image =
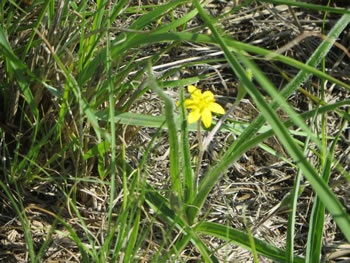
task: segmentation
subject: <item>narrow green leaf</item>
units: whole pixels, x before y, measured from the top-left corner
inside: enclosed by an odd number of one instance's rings
[[[286,262],[289,263],[293,263],[294,261],[294,243],[295,227],[297,211],[297,202],[300,195],[304,187],[300,187],[300,184],[302,176],[302,170],[298,168],[297,174],[294,180],[294,183],[292,192],[290,196],[289,206],[291,211],[289,212],[288,223],[287,233],[286,250]],[[306,153],[308,149],[309,143],[309,136],[306,140],[304,148],[304,153]],[[315,114],[319,113],[316,110]]]
[[[40,10],[40,14],[39,15],[35,20],[35,22],[32,28],[32,32],[30,37],[28,41],[22,56],[22,61],[25,58],[28,52],[31,47],[35,36],[37,31],[45,16],[47,10],[49,6],[50,2],[54,1],[52,0],[46,0]]]
[[[162,127],[162,129],[168,129],[168,124],[163,122],[166,122],[166,117],[163,115],[159,116],[155,116],[143,114],[128,112],[115,112],[114,122],[126,125],[131,125],[135,126],[148,127],[158,128]],[[219,131],[227,132],[231,132],[239,134],[246,129],[248,125],[233,120],[233,124],[222,125]],[[106,110],[98,111],[94,114],[98,120],[108,121],[108,114]],[[174,114],[175,124],[177,130],[181,132],[182,123],[180,115]],[[190,124],[187,126],[189,131],[197,131],[197,124]],[[270,127],[266,126],[261,128],[259,132],[264,132],[270,129]],[[204,125],[202,128],[205,129]]]
[[[186,110],[184,104],[184,88],[185,87],[181,86],[180,91],[180,107],[182,123],[181,131],[182,161],[182,168],[184,180],[184,203],[189,204],[192,202],[195,192],[194,188],[195,184],[194,180],[195,180],[193,172],[191,166],[191,157],[189,144],[188,131],[188,124],[186,116]],[[190,220],[191,216],[192,215],[187,215]],[[189,224],[191,225],[193,222],[190,221]]]
[[[182,203],[183,196],[181,180],[180,173],[180,160],[178,138],[177,134],[177,130],[175,122],[174,111],[174,106],[172,101],[164,92],[158,85],[156,80],[153,78],[151,70],[149,65],[149,85],[151,86],[152,90],[156,92],[164,101],[165,105],[165,115],[168,128],[169,139],[170,149],[170,166],[172,183],[174,198],[179,199],[179,202]]]
[[[306,254],[306,258],[307,262],[320,262],[320,258],[322,251],[322,245],[324,224],[325,210],[325,205],[321,201],[320,196],[316,195],[311,214],[309,222],[309,227],[307,245]],[[335,139],[334,139],[326,157],[326,161],[323,170],[322,178],[327,185],[330,178],[332,162],[335,149],[338,141],[347,122],[348,121],[343,121],[343,122]],[[350,232],[350,228],[345,231]]]
[[[322,5],[313,4],[300,1],[282,0],[259,0],[260,2],[275,3],[273,4],[296,6],[301,8],[310,9],[318,11],[333,13],[342,14],[350,14],[350,11],[342,8],[334,8]]]
[[[135,29],[139,30],[142,29],[153,21],[157,19],[161,16],[173,9],[175,7],[189,2],[189,0],[174,0],[176,1],[171,1],[165,4],[160,6],[143,16],[142,16],[133,23],[130,27],[131,29]]]
[[[217,237],[244,248],[251,250],[249,236],[248,234],[243,232],[220,224],[209,222],[202,222],[197,225],[194,230],[197,232],[208,235]],[[275,247],[267,243],[256,238],[254,238],[255,247],[257,252],[261,255],[271,259],[277,262],[285,262],[285,251],[281,249]],[[305,261],[300,257],[294,256],[294,263],[301,263]]]
[[[139,229],[141,215],[141,211],[140,209],[136,209],[138,210],[134,221],[132,223],[132,231],[128,242],[127,245],[126,252],[125,250],[124,262],[131,262],[130,259],[130,258],[132,255],[132,253],[136,253],[138,251],[134,251],[135,243],[136,242]]]

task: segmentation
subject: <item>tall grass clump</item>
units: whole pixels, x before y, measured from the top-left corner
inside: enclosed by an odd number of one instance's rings
[[[350,11],[340,8],[283,0],[240,1],[218,15],[211,9],[215,2],[180,0],[160,2],[98,1],[16,1],[0,2],[0,117],[1,149],[0,188],[3,201],[0,207],[1,235],[9,234],[9,227],[16,233],[20,253],[13,254],[14,238],[10,236],[0,245],[6,253],[1,260],[24,260],[32,262],[64,261],[69,262],[178,262],[184,261],[229,262],[233,260],[229,255],[233,251],[249,251],[246,260],[252,259],[256,262],[263,258],[276,262],[319,262],[328,258],[323,254],[325,229],[329,218],[335,222],[338,238],[350,242],[350,217],[343,201],[330,182],[334,174],[340,174],[345,184],[349,181],[346,163],[337,159],[349,118],[349,98],[327,99],[327,83],[348,95],[350,85],[328,73],[327,56],[335,48],[348,55],[339,38],[350,22]],[[279,201],[273,213],[266,213],[266,220],[283,210],[289,214],[284,224],[285,232],[276,245],[268,236],[259,234],[259,228],[266,221],[246,215],[250,202],[245,203],[241,213],[226,213],[224,221],[213,213],[212,195],[217,186],[232,187],[224,183],[234,167],[255,149],[273,156],[290,168],[288,191]],[[272,4],[277,8],[285,8],[295,15],[294,10],[334,15],[337,21],[329,26],[325,17],[321,33],[300,32],[301,37],[273,50],[240,40],[224,31],[224,24],[250,8],[270,10]],[[208,91],[201,93],[202,84],[218,76],[225,87],[224,72],[237,81],[237,94],[233,103],[223,103]],[[303,237],[304,246],[301,253],[296,234],[298,215],[297,207],[301,206],[305,192],[313,197]],[[319,40],[307,59],[297,59],[287,55],[289,50],[311,35]],[[233,117],[240,106],[248,101],[256,111],[250,120],[236,121]],[[224,139],[218,155],[211,160],[211,145],[223,135],[231,140]],[[297,94],[308,100],[308,109],[299,110],[291,98]],[[283,80],[278,87],[261,65],[273,68]],[[316,95],[308,90],[308,81],[322,84]],[[336,119],[337,130],[329,132],[329,115]],[[188,73],[204,65],[212,69],[200,74]],[[272,138],[282,147],[280,152],[267,142]],[[210,56],[191,55],[194,49],[204,53],[209,50]],[[285,68],[292,68],[295,74],[285,74]],[[232,250],[223,255],[220,250],[226,247]],[[153,158],[158,150],[162,157]]]

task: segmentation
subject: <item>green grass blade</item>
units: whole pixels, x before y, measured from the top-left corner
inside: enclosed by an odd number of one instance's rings
[[[110,21],[114,21],[120,13],[123,8],[124,8],[128,1],[126,0],[120,0],[122,1],[117,1],[113,4],[110,17]]]
[[[170,148],[170,170],[173,190],[174,190],[173,194],[175,194],[174,198],[178,199],[179,202],[182,202],[183,195],[182,188],[180,173],[180,168],[179,147],[177,134],[177,130],[175,122],[174,111],[174,106],[172,101],[163,91],[158,85],[156,81],[153,77],[149,67],[149,84],[154,92],[155,92],[164,100],[165,106],[165,114],[166,120],[168,127],[169,140]]]
[[[323,231],[324,225],[325,207],[317,195],[313,204],[312,210],[309,223],[306,254],[306,262],[320,262],[321,251],[322,247]]]
[[[125,250],[124,262],[130,262],[130,258],[132,254],[132,253],[136,253],[138,251],[134,251],[135,244],[136,242],[139,229],[141,215],[141,211],[142,210],[138,209],[137,214],[134,221],[131,223],[133,224],[132,231],[127,245],[126,252]]]
[[[96,12],[94,15],[94,20],[92,26],[89,30],[89,31],[93,31],[98,29],[102,27],[102,20],[105,12],[105,4],[106,6],[107,2],[102,0],[97,0]],[[89,43],[87,47],[87,52],[91,57],[93,54],[93,49],[95,49],[96,43],[100,36],[97,34],[93,34],[95,35],[92,35],[89,41]],[[108,23],[110,19],[106,19],[104,23]],[[83,28],[82,32],[84,30]]]
[[[322,244],[324,224],[325,207],[318,195],[316,195],[311,214],[309,222],[309,229],[308,234],[306,254],[306,258],[307,262],[320,262],[320,258],[322,251]],[[343,122],[335,139],[334,139],[326,157],[325,165],[324,165],[322,177],[325,183],[328,183],[331,175],[331,169],[333,157],[337,143],[344,128],[347,122],[348,121],[343,121]]]
[[[33,41],[37,31],[45,16],[47,10],[49,6],[50,2],[52,2],[52,0],[46,0],[44,3],[43,8],[42,6],[41,11],[32,29],[33,29],[30,37],[28,41],[22,56],[22,61],[25,58],[32,45]]]
[[[114,204],[115,194],[116,168],[116,126],[114,121],[110,121],[110,133],[111,137],[110,142],[111,162],[110,171],[110,176],[111,184],[109,200],[108,216],[107,225],[107,233],[110,233],[112,221],[112,215]],[[109,105],[115,105],[114,92],[114,86],[112,82],[112,63],[111,54],[110,37],[107,31],[107,58],[105,62],[106,66],[107,73],[108,99]],[[127,190],[125,186],[125,167],[123,164],[123,191],[124,197],[127,195]],[[115,111],[114,107],[109,107],[109,120],[114,120]],[[103,14],[102,12],[101,14],[97,14],[97,17],[95,17],[95,22],[100,25]],[[104,9],[104,6],[102,6],[102,1],[98,1],[98,8]],[[124,162],[124,154],[125,152],[123,143],[122,157]],[[125,204],[128,198],[124,198],[123,201],[123,207],[125,208]],[[110,26],[110,22],[108,19],[108,27]]]
[[[136,20],[130,27],[132,29],[140,30],[142,29],[153,21],[154,21],[177,6],[180,5],[185,4],[189,2],[189,0],[174,0],[176,1],[171,1],[165,4],[160,6],[143,16]]]
[[[179,258],[180,255],[184,250],[189,242],[192,241],[192,242],[200,252],[202,256],[202,260],[207,263],[219,263],[219,262],[215,256],[211,253],[209,249],[199,237],[192,230],[188,228],[187,231],[190,234],[187,234],[183,237],[177,241],[173,248],[158,261],[159,262],[169,262],[170,257],[172,260],[172,262],[176,262],[175,260]]]
[[[253,235],[249,225],[248,224],[247,219],[245,214],[246,206],[244,206],[243,211],[243,220],[247,233],[247,234],[249,241],[249,247],[252,252],[253,256],[254,263],[258,263],[258,261],[256,247]],[[228,239],[228,237],[230,235],[226,235]]]
[[[190,20],[198,14],[196,13],[198,13],[196,9],[194,9],[192,10],[183,16],[175,20],[170,23],[160,27],[155,30],[154,33],[163,33],[171,31],[182,25],[184,25]]]
[[[282,0],[260,0],[260,2],[274,3],[275,4],[279,5],[283,4],[293,6],[295,6],[306,9],[310,9],[318,11],[333,13],[342,14],[350,14],[350,11],[342,8],[334,8],[326,6],[314,4],[312,4],[300,1]]]
[[[166,116],[163,115],[159,116],[155,116],[130,112],[115,112],[114,122],[120,124],[137,126],[144,127],[149,127],[158,128],[162,127],[162,129],[168,129],[168,124],[163,122],[166,122]],[[239,133],[247,128],[247,124],[237,122],[233,122],[235,125],[222,125],[219,131],[227,132],[231,132],[235,131],[235,133]],[[97,120],[108,121],[108,111],[102,110],[94,113]],[[178,131],[181,131],[182,125],[181,116],[174,114],[175,126]],[[197,124],[189,124],[187,126],[189,131],[197,131]],[[265,131],[269,129],[268,127],[263,127],[262,131]]]
[[[208,235],[217,237],[226,241],[233,243],[249,250],[251,250],[249,236],[248,234],[243,232],[220,224],[209,222],[203,222],[198,224],[195,228],[196,232]],[[275,247],[267,243],[256,238],[254,238],[255,247],[257,252],[261,255],[271,259],[277,262],[285,262],[285,251],[281,249]],[[294,263],[301,263],[305,261],[300,257],[294,256]]]
[[[294,181],[293,189],[291,195],[291,201],[290,205],[291,211],[289,212],[288,221],[287,235],[286,248],[286,262],[290,263],[294,262],[294,242],[296,215],[298,197],[301,190],[300,183],[302,176],[302,172],[299,168],[298,171]],[[306,154],[309,143],[309,138],[307,138],[304,149],[304,154],[305,152]]]
[[[181,138],[182,168],[184,180],[184,203],[187,204],[192,202],[195,191],[194,187],[195,183],[194,180],[195,180],[193,172],[191,166],[191,158],[189,142],[188,133],[188,124],[186,116],[186,110],[184,104],[184,87],[180,85],[180,107],[182,123],[181,132]],[[193,223],[189,222],[190,226]]]
[[[121,253],[120,252],[123,246],[123,243],[126,237],[126,226],[127,218],[129,215],[129,210],[126,211],[123,211],[117,218],[116,222],[114,222],[114,226],[113,227],[107,235],[107,237],[105,241],[101,250],[100,257],[100,261],[98,262],[105,262],[106,260],[106,256],[104,256],[111,252],[109,252],[109,246],[110,248],[112,242],[115,242],[113,250],[113,256],[111,260],[111,262],[116,262]]]
[[[66,195],[67,200],[68,199],[70,207],[72,208],[80,222],[81,226],[85,233],[87,240],[88,240],[91,247],[91,249],[87,249],[86,246],[83,246],[84,250],[86,250],[90,255],[94,261],[97,261],[98,255],[98,253],[95,247],[94,237],[93,236],[89,230],[89,229],[84,219],[79,212],[78,208],[76,206],[73,202],[70,196]],[[79,238],[80,244],[81,242]]]

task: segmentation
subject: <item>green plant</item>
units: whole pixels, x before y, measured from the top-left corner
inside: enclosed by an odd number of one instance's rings
[[[333,83],[349,92],[350,86],[325,72],[325,63],[320,71],[317,67],[350,21],[349,10],[283,0],[263,1],[340,14],[341,17],[305,63],[266,49],[231,39],[219,26],[221,20],[254,1],[246,1],[216,18],[210,17],[205,9],[208,2],[177,0],[158,5],[135,6],[127,1],[84,1],[78,2],[45,0],[27,4],[4,1],[0,4],[0,67],[3,77],[0,81],[1,117],[0,121],[2,168],[3,180],[0,185],[20,219],[30,262],[42,262],[55,235],[68,237],[76,245],[81,262],[102,262],[177,261],[186,248],[197,249],[204,262],[219,262],[214,249],[207,244],[203,235],[214,237],[252,251],[256,262],[259,254],[278,262],[320,262],[322,234],[326,208],[346,239],[350,241],[350,217],[328,183],[334,166],[349,180],[346,170],[335,160],[335,150],[343,129],[349,119],[349,113],[341,107],[350,105],[347,99],[328,104],[324,97],[318,98],[303,90],[315,103],[313,109],[298,114],[285,99],[299,88],[311,76]],[[265,144],[265,139],[277,137],[290,157],[284,159],[298,170],[289,196],[280,202],[279,208],[291,207],[285,250],[256,237],[245,217],[246,232],[228,225],[209,221],[201,213],[210,193],[226,172],[240,157],[256,146],[278,157],[278,152]],[[216,103],[213,94],[208,91],[202,93],[192,85],[212,77],[216,72],[170,80],[173,74],[189,67],[216,63],[227,63],[239,80],[239,89],[236,101],[228,112],[233,112],[247,94],[257,107],[259,115],[252,121],[235,121],[226,114],[211,130],[212,112],[224,114],[224,109]],[[34,242],[28,207],[24,195],[42,184],[54,184],[55,194],[61,196],[56,214],[43,208],[34,207],[55,221],[45,230],[45,240],[41,243]],[[305,259],[293,253],[297,199],[306,186],[301,184],[302,175],[306,178],[316,196],[312,211]],[[186,41],[192,44],[214,45],[222,51],[224,58],[196,58],[182,63],[159,75],[153,71],[157,63],[164,63],[164,57],[179,50]],[[158,138],[167,139],[170,147],[170,186],[158,189],[148,181],[150,160]],[[300,71],[293,77],[285,77],[289,81],[280,92],[257,65],[258,61],[286,64]],[[202,155],[218,131],[238,137],[232,142],[228,142],[213,165],[201,175]],[[135,112],[138,101],[144,94],[156,94],[164,103],[164,116],[153,116],[145,112]],[[128,144],[141,152],[141,147],[134,144],[135,134],[142,128],[157,128],[137,163],[129,160]],[[85,215],[87,197],[101,201],[105,209],[98,230],[94,233],[90,218]],[[327,135],[325,115],[334,112],[341,120],[341,127],[335,135]],[[200,150],[197,156],[196,173],[191,167],[195,153],[190,150],[191,132],[196,132],[199,139]],[[320,115],[323,119],[321,131],[315,134],[305,120],[316,120]],[[197,105],[201,96],[206,97],[210,111],[200,114]],[[187,24],[198,15],[205,25],[186,30]],[[319,158],[318,167],[314,167],[305,154],[309,150]],[[164,89],[179,87],[178,98],[171,98]],[[289,119],[282,122],[275,110],[280,108]],[[162,235],[159,243],[153,242],[155,227]],[[211,131],[202,144],[201,131]],[[212,34],[202,34],[200,30],[207,26]],[[185,99],[185,85],[193,100]],[[185,10],[182,16],[173,17],[178,10]],[[179,109],[175,109],[173,100],[179,100]],[[187,122],[186,108],[192,109]],[[266,93],[272,101],[267,101],[262,92]],[[204,127],[200,126],[199,118],[203,119]],[[94,195],[89,187],[100,193]]]

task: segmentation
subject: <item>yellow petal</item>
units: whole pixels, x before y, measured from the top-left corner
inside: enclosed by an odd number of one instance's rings
[[[199,120],[201,116],[200,117],[200,113],[199,109],[194,109],[189,113],[188,118],[188,123],[193,123]]]
[[[191,94],[195,92],[197,90],[198,90],[195,86],[191,85],[190,84],[187,88],[189,93]]]
[[[214,94],[210,91],[205,91],[203,94],[203,98],[206,102],[210,102],[210,101],[214,102],[215,101],[214,96]]]
[[[194,100],[190,99],[186,99],[184,102],[185,108],[193,109],[194,108],[198,108],[198,102],[197,104]]]
[[[209,103],[208,107],[210,111],[221,114],[225,114],[225,111],[222,106],[217,103],[213,102],[211,103]]]
[[[188,85],[188,90],[193,99],[198,100],[200,100],[202,98],[202,94],[201,90],[196,88],[195,86],[191,85],[189,87]]]
[[[203,110],[202,115],[202,120],[205,127],[208,128],[211,126],[212,120],[212,116],[211,111],[207,108]]]

